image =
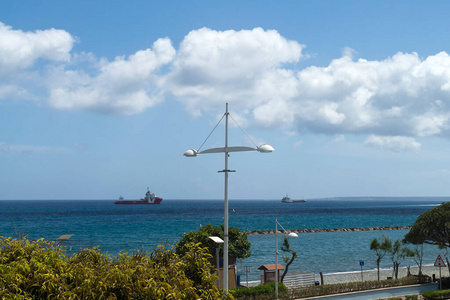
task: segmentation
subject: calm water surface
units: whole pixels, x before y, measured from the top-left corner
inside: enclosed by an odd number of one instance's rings
[[[0,201],[0,236],[13,236],[28,235],[30,239],[44,238],[52,241],[64,234],[75,234],[67,243],[74,251],[92,245],[97,245],[110,254],[116,254],[121,251],[131,252],[136,249],[150,251],[160,244],[172,245],[186,232],[197,229],[203,224],[219,225],[223,223],[223,200],[164,200],[161,205],[114,205],[112,200],[26,200],[22,201]],[[275,218],[287,229],[314,228],[338,228],[412,225],[419,215],[450,198],[349,198],[309,200],[305,203],[284,204],[277,200],[229,200],[229,225],[244,230],[264,230],[275,229]],[[364,260],[366,269],[376,268],[375,256],[369,249],[370,240],[385,234],[393,240],[402,238],[407,230],[385,231],[314,233],[299,234],[299,238],[290,239],[291,247],[298,252],[298,257],[291,268],[295,271],[322,272],[326,273],[359,270],[359,261]],[[262,264],[275,263],[275,235],[252,235],[248,237],[252,245],[252,256],[239,263],[238,267],[250,266],[249,279],[256,280],[261,272],[256,269]],[[433,263],[438,253],[445,254],[434,247],[425,247],[425,263]],[[383,261],[383,266],[390,267],[390,260],[387,256]],[[404,261],[402,265],[414,265],[413,261]],[[279,244],[283,243],[280,236]],[[283,262],[280,255],[279,262]]]

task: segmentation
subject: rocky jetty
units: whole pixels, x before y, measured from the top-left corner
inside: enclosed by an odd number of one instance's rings
[[[400,230],[409,229],[412,227],[410,226],[386,226],[384,227],[378,227],[356,228],[337,228],[321,229],[317,228],[313,229],[297,229],[287,230],[287,232],[302,233],[309,233],[328,232],[332,232],[355,231],[364,231],[387,230]],[[260,230],[252,231],[244,230],[243,232],[250,234],[274,234],[276,230]],[[282,233],[282,232],[278,230],[278,233]]]

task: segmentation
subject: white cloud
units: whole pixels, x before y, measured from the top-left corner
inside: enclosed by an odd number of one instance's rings
[[[370,135],[364,142],[365,145],[378,147],[383,148],[397,152],[408,151],[419,152],[422,145],[413,138],[401,136],[380,136]]]
[[[128,57],[117,57],[112,63],[105,60],[100,61],[99,74],[96,76],[91,76],[82,72],[63,70],[58,79],[59,84],[51,88],[49,103],[56,108],[68,110],[90,110],[110,113],[129,114],[139,113],[163,100],[163,91],[159,88],[161,80],[157,73],[162,66],[170,62],[175,54],[175,50],[172,46],[169,39],[159,39],[153,44],[153,48],[139,51]],[[61,78],[66,79],[63,83]]]
[[[356,59],[357,52],[350,48],[345,49],[342,57],[332,60],[328,66],[323,67],[311,66],[300,70],[297,64],[303,56],[304,45],[296,41],[285,39],[278,31],[265,29],[217,31],[207,28],[190,31],[176,50],[168,38],[158,39],[151,48],[137,51],[133,55],[116,57],[112,62],[105,59],[95,59],[95,55],[71,53],[74,39],[67,31],[53,29],[24,32],[0,23],[0,77],[4,79],[0,85],[0,98],[32,98],[36,85],[41,93],[45,86],[49,105],[57,109],[74,110],[89,110],[109,113],[130,114],[139,113],[162,101],[170,94],[175,96],[194,117],[206,112],[222,111],[225,102],[229,102],[231,109],[237,112],[240,124],[253,123],[263,127],[299,128],[326,134],[364,134],[378,136],[405,136],[413,137],[436,136],[450,136],[450,56],[444,51],[423,59],[416,53],[398,53],[383,60]],[[40,79],[25,73],[36,71],[38,59],[44,59],[46,72],[40,73]],[[30,79],[41,80],[40,84],[29,84]],[[80,60],[89,59],[89,70]]]
[[[10,27],[0,22],[0,75],[26,68],[31,66],[40,58],[46,59],[52,61],[70,61],[70,52],[75,41],[73,37],[67,32],[63,30],[52,29],[42,30],[38,30],[34,32],[24,32],[20,30],[14,30]]]
[[[448,113],[442,115],[439,113],[433,113],[429,112],[429,113],[422,115],[414,117],[415,130],[416,130],[418,136],[426,136],[437,135],[441,134],[444,130],[448,129],[448,124],[447,124],[449,117]]]
[[[229,102],[234,107],[238,106],[254,108],[263,105],[273,98],[277,98],[281,101],[296,94],[296,82],[293,72],[283,68],[285,63],[297,63],[302,55],[302,50],[304,46],[295,41],[287,40],[274,30],[265,31],[261,28],[237,31],[232,30],[222,31],[216,31],[206,28],[192,31],[184,38],[174,62],[172,72],[169,74],[166,87],[184,103],[192,114],[197,115],[219,105]]]

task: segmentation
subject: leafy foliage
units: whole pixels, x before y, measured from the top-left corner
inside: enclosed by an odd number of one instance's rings
[[[298,299],[328,295],[345,293],[383,288],[400,286],[411,285],[420,283],[431,282],[431,278],[427,277],[423,277],[420,280],[416,275],[399,279],[374,281],[352,282],[336,284],[331,284],[315,286],[309,286],[298,289],[287,290],[285,286],[279,283],[279,299]],[[241,287],[232,291],[233,296],[237,299],[274,299],[274,282],[250,288]]]
[[[289,241],[287,237],[285,237],[284,240],[282,247],[281,245],[281,250],[285,252],[291,253],[291,257],[289,260],[289,257],[284,255],[283,256],[283,260],[284,260],[286,264],[285,269],[281,277],[281,280],[280,280],[282,283],[288,271],[289,266],[293,263],[294,260],[297,256],[297,252],[292,249],[291,249]]]
[[[187,244],[185,256],[179,256],[173,251],[160,247],[149,253],[136,252],[130,255],[122,253],[115,257],[101,253],[98,248],[83,250],[70,257],[65,257],[63,249],[54,243],[43,240],[33,241],[22,239],[0,238],[0,299],[201,299],[217,299],[228,296],[222,294],[215,285],[216,277],[210,271],[209,255],[206,249],[197,244]]]
[[[382,235],[381,242],[379,239],[375,238],[371,241],[370,246],[370,250],[374,250],[377,257],[376,261],[377,265],[377,270],[378,280],[380,280],[380,263],[382,259],[386,254],[388,252],[392,249],[392,242],[389,238],[384,235]]]
[[[271,282],[263,284],[257,286],[246,288],[248,287],[239,287],[231,291],[232,295],[237,299],[272,299],[275,295],[275,282]],[[278,285],[279,295],[281,299],[283,296],[288,295],[288,290],[286,286],[280,282]]]
[[[448,299],[450,298],[450,290],[443,290],[439,291],[430,291],[422,293],[423,299],[428,300]]]
[[[426,243],[426,244],[437,245],[443,247],[450,247],[450,202],[444,202],[438,206],[420,215],[409,231],[405,236],[404,241],[415,245]]]
[[[423,244],[418,244],[413,246],[413,249],[408,248],[404,248],[403,251],[403,255],[406,257],[412,257],[414,261],[417,265],[419,270],[419,276],[423,275],[422,274],[422,269],[423,259],[424,255]]]
[[[183,234],[181,239],[176,246],[176,253],[179,255],[184,255],[187,250],[186,245],[193,243],[200,243],[201,247],[209,249],[208,253],[215,257],[215,249],[220,246],[220,257],[223,257],[223,246],[216,243],[209,238],[211,236],[216,236],[224,238],[224,230],[223,225],[219,227],[209,224],[201,227],[198,231],[194,230]],[[229,227],[228,231],[229,239],[229,256],[243,259],[248,258],[251,254],[250,248],[251,244],[247,239],[249,233],[241,232],[237,227]]]
[[[298,290],[294,290],[291,294],[293,299],[301,298],[314,297],[335,294],[344,293],[367,290],[399,286],[409,285],[428,282],[431,282],[431,278],[427,277],[423,277],[420,280],[419,277],[413,276],[393,280],[380,280],[374,281],[352,282],[336,284],[332,284],[316,286],[311,286],[303,288]]]
[[[392,246],[389,250],[391,259],[393,264],[393,275],[392,277],[396,279],[398,278],[398,274],[400,262],[400,260],[404,259],[407,257],[413,257],[415,256],[415,252],[404,246],[401,240],[395,240],[395,241],[392,245]],[[421,270],[421,266],[420,265],[419,270]],[[421,274],[421,272],[418,273]]]

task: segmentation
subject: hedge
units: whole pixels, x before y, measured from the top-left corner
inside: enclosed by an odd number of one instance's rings
[[[179,257],[171,250],[160,247],[151,252],[120,253],[117,257],[102,253],[98,248],[90,249],[84,249],[70,257],[66,257],[62,247],[55,243],[40,239],[36,241],[30,241],[26,238],[20,239],[15,239],[0,237],[0,299],[206,299],[233,298],[220,292],[215,284],[216,276],[210,272],[211,266],[209,262],[210,256],[205,249],[196,244],[189,245],[190,249],[183,257]]]

